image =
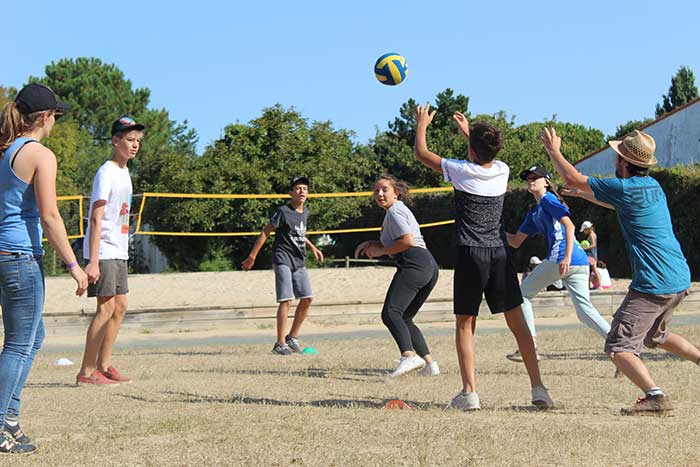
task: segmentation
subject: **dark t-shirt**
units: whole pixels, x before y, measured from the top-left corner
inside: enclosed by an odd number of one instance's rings
[[[293,270],[301,268],[305,266],[306,253],[306,227],[308,216],[308,210],[305,206],[302,213],[297,212],[291,205],[284,205],[279,207],[270,219],[270,223],[274,226],[276,231],[273,246],[272,255],[273,263],[277,265],[287,265]]]
[[[502,216],[503,206],[509,175],[509,167],[503,162],[494,160],[491,167],[486,168],[469,161],[442,158],[441,165],[445,181],[452,183],[455,189],[455,216],[457,232],[457,245],[475,247],[498,248],[506,246]]]

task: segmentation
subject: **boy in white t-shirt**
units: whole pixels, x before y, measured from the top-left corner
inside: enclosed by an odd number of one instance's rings
[[[97,297],[97,309],[87,332],[85,349],[82,364],[76,379],[76,384],[113,385],[131,381],[112,366],[112,349],[127,309],[129,216],[132,194],[132,185],[127,162],[135,157],[139,149],[143,135],[144,126],[136,123],[134,119],[124,116],[113,123],[112,129],[113,154],[111,160],[107,161],[100,167],[95,175],[89,210],[89,222],[84,242],[85,269],[89,280],[88,297]]]
[[[454,186],[455,198],[457,237],[456,264],[454,274],[454,311],[456,319],[456,344],[463,389],[453,398],[448,407],[465,410],[476,410],[480,408],[480,400],[476,391],[476,383],[474,335],[477,317],[483,296],[493,314],[502,313],[518,344],[532,387],[532,403],[539,408],[552,408],[553,403],[541,379],[534,343],[521,309],[522,298],[516,272],[513,266],[507,246],[502,217],[503,206],[510,170],[507,164],[495,159],[503,144],[502,134],[496,127],[483,122],[469,123],[463,114],[456,112],[453,117],[462,133],[469,141],[469,161],[443,158],[428,149],[426,135],[428,126],[435,115],[427,104],[416,109],[416,133],[415,156],[422,164],[443,175],[445,180]]]

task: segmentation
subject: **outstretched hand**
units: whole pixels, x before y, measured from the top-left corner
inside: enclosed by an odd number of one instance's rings
[[[550,156],[554,154],[560,153],[561,147],[561,139],[556,133],[556,131],[553,127],[549,128],[545,127],[541,135],[541,140],[547,152]]]
[[[470,134],[469,122],[467,118],[460,112],[456,112],[453,114],[453,118],[457,124],[461,132],[468,138]]]
[[[415,115],[416,121],[416,127],[421,126],[426,127],[432,122],[434,117],[436,114],[436,110],[430,111],[430,105],[431,104],[427,103],[423,105],[419,105],[416,109]]]

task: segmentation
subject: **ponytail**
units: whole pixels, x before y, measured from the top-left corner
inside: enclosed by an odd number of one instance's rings
[[[40,125],[42,116],[47,112],[52,112],[51,110],[35,112],[25,115],[20,112],[15,101],[11,101],[4,106],[0,115],[0,160],[4,157],[5,152],[17,138],[32,131]]]

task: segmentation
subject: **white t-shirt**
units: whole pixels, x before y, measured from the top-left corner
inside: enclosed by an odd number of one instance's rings
[[[458,190],[475,195],[491,197],[503,195],[507,190],[509,171],[508,165],[501,161],[497,160],[493,161],[491,167],[487,168],[469,161],[443,158],[441,162],[441,166],[445,181],[452,183],[454,187]]]
[[[128,260],[129,217],[132,195],[132,185],[128,167],[121,168],[112,161],[106,161],[98,170],[94,179],[89,209],[88,220],[92,217],[94,203],[101,200],[107,201],[104,207],[104,215],[101,222],[101,235],[99,247],[99,260],[114,259]],[[84,239],[83,253],[85,260],[90,258],[89,244],[90,232],[89,221],[88,226]]]

